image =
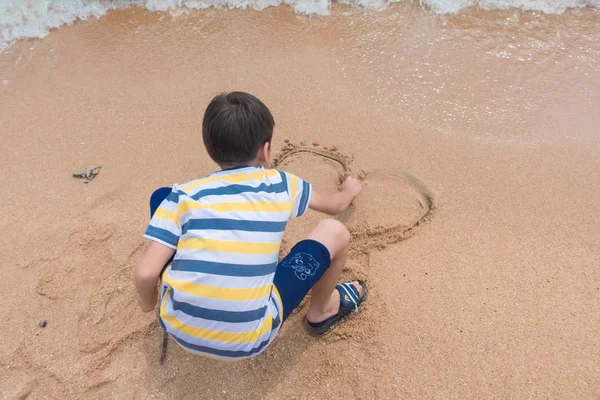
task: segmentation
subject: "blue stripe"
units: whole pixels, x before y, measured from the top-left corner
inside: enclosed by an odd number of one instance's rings
[[[278,328],[281,325],[283,316],[280,308],[274,294],[272,289],[270,300],[271,301],[272,301],[277,311],[277,319],[273,318],[273,324],[271,329],[273,330]]]
[[[246,277],[253,277],[269,275],[275,272],[277,266],[277,262],[261,265],[251,265],[231,264],[198,260],[176,259],[172,262],[171,271],[179,271],[196,272],[216,275]]]
[[[232,219],[216,219],[191,219],[182,226],[182,234],[186,234],[190,230],[231,230],[257,232],[284,232],[287,222],[261,221],[238,220]]]
[[[197,351],[213,355],[227,357],[235,358],[248,357],[261,351],[265,346],[269,344],[269,338],[264,341],[257,347],[249,351],[236,351],[215,349],[210,347],[193,344],[179,338],[178,338],[171,334],[171,337],[181,345],[186,348]]]
[[[172,192],[165,198],[168,200],[176,204],[178,204],[179,196],[179,194],[174,192]]]
[[[173,310],[180,311],[190,316],[208,320],[232,323],[240,323],[256,321],[265,317],[267,307],[266,306],[250,311],[241,311],[237,312],[233,311],[225,311],[203,308],[184,302],[180,302],[171,297],[172,306]]]
[[[163,331],[168,332],[165,324],[160,316],[160,306],[157,310],[158,318],[158,320],[163,330]]]
[[[308,201],[310,189],[310,184],[304,181],[303,181],[303,189],[301,198],[298,212],[298,216],[300,216],[304,214],[305,213]]]
[[[273,318],[272,326],[271,330],[274,330],[278,328],[281,324],[282,317],[283,317],[281,313],[279,313],[279,315],[277,319]]]
[[[262,183],[258,186],[255,187],[246,185],[234,184],[222,187],[206,189],[200,191],[191,196],[180,190],[178,194],[188,196],[194,200],[198,200],[203,197],[214,195],[237,195],[243,193],[258,193],[262,192],[269,193],[285,193],[286,188],[281,181],[280,183],[270,184]]]
[[[169,231],[153,226],[148,226],[147,231],[146,229],[145,235],[158,239],[174,246],[178,246],[179,237]]]
[[[282,183],[285,187],[285,191],[289,193],[288,188],[288,184],[287,180],[286,173],[282,171],[279,172],[279,173],[281,177]]]

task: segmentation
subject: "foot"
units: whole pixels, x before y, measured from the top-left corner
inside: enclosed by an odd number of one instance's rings
[[[311,308],[307,311],[306,318],[309,323],[316,324],[320,323],[336,315],[340,312],[341,303],[340,298],[340,290],[334,289],[327,305],[324,310],[312,310]],[[358,280],[349,282],[356,288],[358,292],[361,300],[363,299],[365,294],[365,289]]]

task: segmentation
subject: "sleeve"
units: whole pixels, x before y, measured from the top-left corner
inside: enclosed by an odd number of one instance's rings
[[[307,211],[312,191],[312,185],[305,181],[295,175],[286,172],[280,171],[282,181],[287,190],[292,208],[291,218],[296,218],[302,216]]]
[[[144,235],[145,238],[153,240],[173,249],[176,249],[180,237],[182,232],[180,222],[178,216],[179,191],[176,184],[168,195],[161,203],[152,217],[149,225]]]

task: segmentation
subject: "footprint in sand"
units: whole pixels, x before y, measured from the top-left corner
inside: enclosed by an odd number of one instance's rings
[[[391,172],[379,170],[355,174],[363,181],[363,189],[360,196],[354,200],[353,206],[337,217],[348,226],[352,235],[351,251],[365,253],[405,239],[412,235],[418,227],[430,219],[435,208],[434,197],[426,185],[415,176],[406,172]],[[351,174],[352,158],[341,153],[335,148],[298,146],[288,143],[275,158],[272,166],[296,174],[312,184],[322,192],[331,192],[337,190],[344,177]],[[308,213],[306,217],[290,224],[292,240],[287,240],[283,250],[288,250],[287,243],[294,243],[307,235],[321,217],[316,213]]]
[[[62,251],[62,255],[52,258],[39,258],[29,263],[40,268],[40,277],[37,283],[36,290],[38,294],[52,300],[71,298],[79,290],[74,290],[73,287],[80,288],[100,279],[106,272],[106,265],[114,261],[107,243],[117,231],[115,225],[98,225],[82,223],[74,229]],[[85,268],[86,274],[80,273],[83,266],[88,266],[91,257],[103,261],[102,265],[91,264],[96,268]]]
[[[130,267],[138,260],[143,250],[142,243],[134,248],[126,259],[118,259],[112,244],[117,233],[116,224],[103,222],[87,214],[85,221],[75,227],[63,249],[60,257],[32,261],[31,265],[38,265],[41,274],[36,287],[37,293],[59,304],[68,304],[71,311],[69,317],[76,313],[78,350],[83,353],[96,356],[96,364],[109,361],[107,354],[130,338],[144,335],[148,328],[148,324],[138,311]]]

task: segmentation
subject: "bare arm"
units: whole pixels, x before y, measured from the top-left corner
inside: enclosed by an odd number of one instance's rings
[[[313,191],[309,205],[311,209],[331,215],[336,215],[344,211],[349,206],[353,199],[357,197],[361,190],[361,185],[359,181],[352,177],[347,177],[338,192],[330,194],[321,194]]]
[[[171,256],[175,253],[175,250],[157,242],[153,241],[145,252],[135,270],[135,282],[137,293],[137,299],[141,309],[145,312],[153,311],[156,305],[158,296],[157,285],[162,269],[169,260]]]

